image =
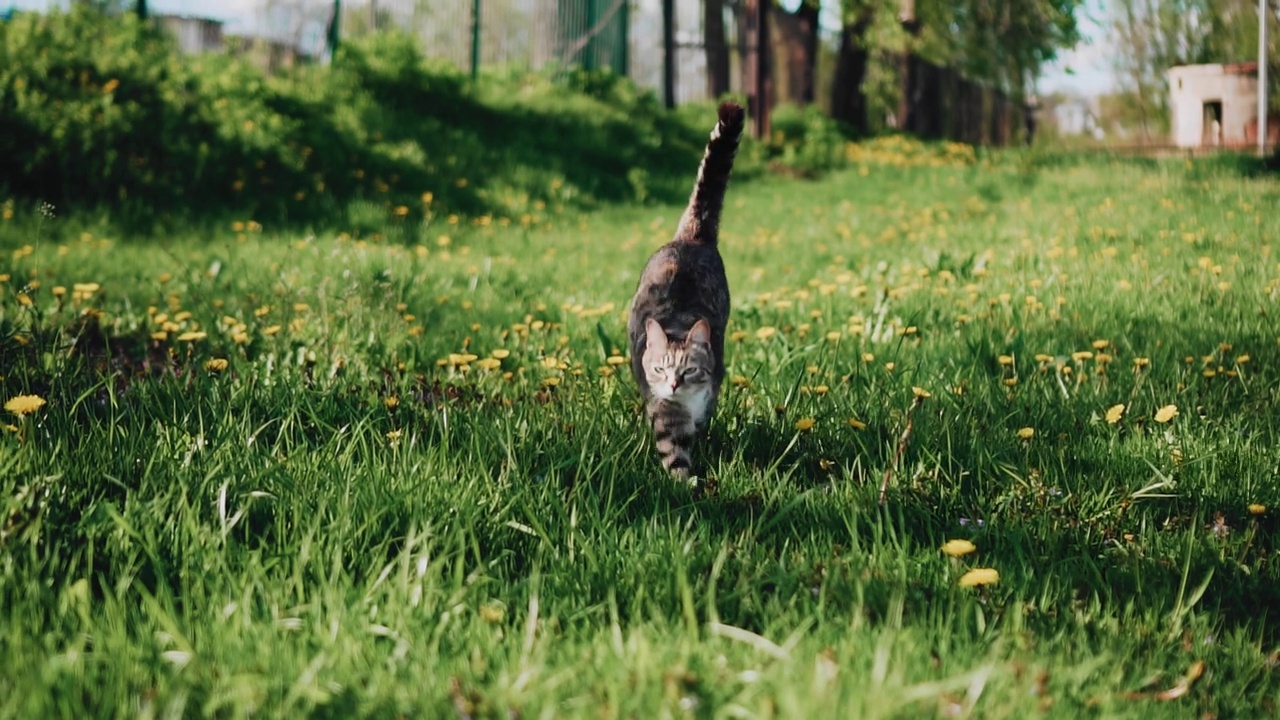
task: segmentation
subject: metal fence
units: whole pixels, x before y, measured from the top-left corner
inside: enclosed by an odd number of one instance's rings
[[[663,65],[661,0],[339,0],[241,0],[226,3],[214,16],[225,21],[224,34],[253,36],[282,48],[290,48],[302,57],[321,58],[327,53],[333,15],[338,9],[337,38],[354,38],[395,27],[420,39],[427,57],[444,60],[466,71],[490,68],[519,68],[537,71],[575,66],[590,69],[609,69],[629,76],[643,87],[661,92]],[[676,43],[676,100],[680,102],[707,98],[706,61],[702,34],[703,0],[674,0]],[[734,28],[731,18],[727,24],[732,43]],[[183,21],[193,22],[199,19],[183,15]]]
[[[229,0],[223,5],[242,14],[226,27],[229,34],[253,35],[257,48],[267,45],[271,70],[286,65],[291,57],[321,59],[335,40],[397,29],[419,38],[426,56],[443,60],[470,72],[506,68],[541,71],[565,68],[611,69],[662,95],[665,88],[663,3],[672,3],[673,99],[677,104],[710,97],[705,0]],[[809,65],[790,56],[786,38],[796,17],[771,3],[765,25],[774,27],[777,34],[755,35],[751,15],[763,0],[726,0],[720,3],[728,68],[728,90],[765,109],[781,100],[829,102],[834,115],[854,123],[867,112],[861,86],[868,56],[850,66],[862,69],[853,73],[829,72],[835,66],[838,40],[826,37],[821,48],[813,48]],[[989,87],[967,80],[951,69],[936,67],[912,57],[902,57],[899,70],[901,102],[887,123],[925,137],[956,139],[978,144],[1007,144],[1031,126],[1024,107]],[[756,42],[768,47],[767,85],[761,85],[753,72]],[[837,93],[857,105],[851,113],[837,103]],[[841,47],[838,53],[867,54],[861,47]],[[802,84],[808,88],[807,100],[796,91]]]

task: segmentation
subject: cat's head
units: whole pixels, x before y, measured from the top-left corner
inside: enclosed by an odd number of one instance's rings
[[[678,399],[705,391],[710,384],[714,382],[713,369],[715,365],[709,326],[705,320],[699,320],[690,329],[683,342],[671,342],[657,321],[651,318],[646,321],[646,346],[643,356],[645,378],[651,394],[660,399]]]

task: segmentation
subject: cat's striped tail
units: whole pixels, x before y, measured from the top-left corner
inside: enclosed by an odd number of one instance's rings
[[[719,107],[719,120],[710,135],[690,200],[675,234],[674,241],[715,246],[718,240],[718,227],[728,182],[736,153],[744,128],[745,114],[742,107],[732,102],[724,102]]]

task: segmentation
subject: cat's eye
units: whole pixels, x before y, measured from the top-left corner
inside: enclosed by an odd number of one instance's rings
[[[697,377],[701,372],[700,368],[692,367],[684,370],[682,376],[687,380],[691,380]]]

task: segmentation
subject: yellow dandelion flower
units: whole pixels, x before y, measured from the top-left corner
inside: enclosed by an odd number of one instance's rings
[[[1071,354],[1072,359],[1078,362],[1091,359],[1093,357],[1093,353],[1090,351],[1078,351]]]
[[[153,332],[150,336],[152,340],[161,341],[165,341],[168,337],[168,332],[162,330],[162,331]]]
[[[478,359],[478,356],[468,353],[450,353],[447,358],[448,364],[454,366],[466,365]]]
[[[228,360],[224,358],[214,358],[207,361],[204,366],[206,371],[214,373],[219,373],[225,371],[229,364]]]
[[[856,430],[862,430],[867,427],[866,423],[859,420],[855,418],[850,418],[847,422],[849,426]]]
[[[510,356],[510,350],[504,348],[500,348],[494,350],[490,353],[492,357],[501,360],[506,358]]]
[[[998,364],[1002,366],[1009,366],[1013,364],[1014,358],[1010,355],[1000,355],[997,359]]]
[[[1110,344],[1108,340],[1100,339],[1092,342],[1092,347],[1096,350],[1103,350],[1107,348]]]
[[[861,358],[864,362],[868,363],[872,362],[876,359],[873,353],[867,352],[862,355]]]
[[[32,300],[26,293],[20,292],[16,294],[16,299],[19,305],[26,307],[30,307],[34,304]]]
[[[1023,427],[1016,431],[1017,437],[1024,440],[1029,440],[1033,438],[1035,434],[1034,428],[1030,427]]]
[[[282,326],[277,324],[278,325],[272,325],[265,328],[262,331],[265,336],[272,336],[279,333],[282,329]]]
[[[203,331],[189,331],[183,333],[177,337],[177,340],[181,342],[192,342],[201,340],[207,337],[207,333]]]
[[[766,340],[774,336],[777,332],[776,328],[770,326],[766,326],[758,329],[755,334],[758,339],[762,340]]]
[[[929,391],[917,386],[913,386],[912,391],[914,397],[918,398],[923,399],[931,397],[931,393]]]
[[[992,585],[999,582],[999,575],[998,571],[992,568],[976,568],[970,570],[960,577],[958,583],[960,587],[972,587],[988,585]]]
[[[1008,387],[1015,387],[1018,383],[1018,377],[1010,377],[1002,380],[1002,384]]]
[[[839,341],[842,337],[842,333],[839,331],[830,331],[825,336],[828,341]]]
[[[1135,357],[1133,360],[1133,365],[1137,368],[1142,368],[1146,367],[1150,365],[1150,359],[1145,357]]]
[[[1160,423],[1168,423],[1179,414],[1177,406],[1173,404],[1169,404],[1158,409],[1153,418]]]
[[[19,395],[12,398],[5,403],[4,409],[13,414],[21,416],[32,414],[38,410],[46,404],[45,400],[39,396],[35,395]]]
[[[395,409],[399,405],[399,400],[398,396],[393,395],[383,398],[383,405],[389,410]]]
[[[941,547],[941,551],[945,554],[952,557],[961,557],[976,551],[976,547],[971,541],[963,539],[953,539],[948,541]]]
[[[1051,355],[1042,353],[1034,355],[1034,358],[1037,362],[1042,363],[1047,363],[1053,361],[1054,357]]]
[[[1107,409],[1105,416],[1105,420],[1107,423],[1112,425],[1117,424],[1122,417],[1125,410],[1126,405],[1122,403],[1114,405]]]
[[[495,603],[487,603],[480,608],[480,618],[491,624],[495,624],[500,623],[504,620],[505,612],[503,608]]]
[[[52,294],[56,297],[60,298],[66,295],[68,289],[64,286],[54,286],[52,289]]]
[[[1268,510],[1266,506],[1260,503],[1250,503],[1247,509],[1250,514],[1255,516],[1264,514]]]
[[[810,431],[816,424],[816,420],[813,418],[801,418],[795,424],[795,428],[799,431]]]
[[[610,355],[606,360],[607,364],[613,366],[623,365],[627,362],[626,358],[620,355]]]
[[[393,442],[398,441],[402,436],[402,430],[396,429],[398,430],[393,430],[386,433],[386,437]]]
[[[1249,362],[1251,358],[1248,354],[1243,354],[1235,357],[1235,364],[1240,365],[1245,364]]]
[[[499,359],[490,357],[491,358],[485,358],[478,360],[475,364],[483,370],[494,370],[501,367],[501,362]]]
[[[818,385],[813,387],[812,391],[816,394],[823,395],[829,392],[829,387],[826,385]]]
[[[735,342],[740,342],[747,338],[750,334],[745,331],[736,331],[730,334],[730,339]]]
[[[93,282],[87,283],[73,283],[73,290],[78,293],[86,294],[86,295],[95,293],[99,291],[101,287],[99,283]]]
[[[549,377],[542,380],[542,385],[545,387],[557,387],[560,383],[560,378],[556,377]]]
[[[730,381],[732,385],[739,388],[748,386],[751,383],[747,377],[740,375],[736,375],[732,377]]]

